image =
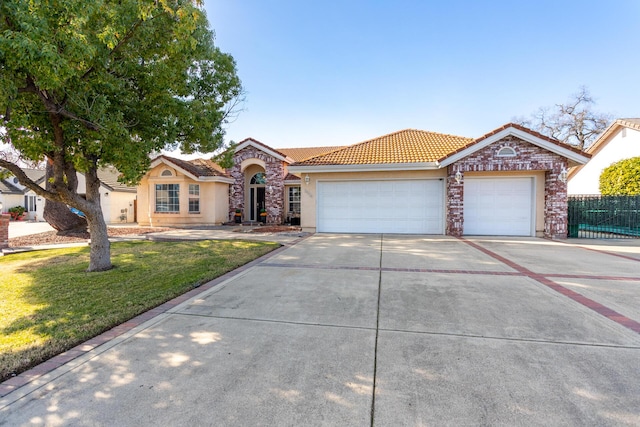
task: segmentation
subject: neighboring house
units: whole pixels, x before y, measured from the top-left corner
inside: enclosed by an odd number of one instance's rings
[[[445,234],[454,236],[467,235],[508,235],[565,238],[567,233],[567,199],[566,184],[562,179],[569,167],[586,163],[590,157],[579,150],[516,124],[507,124],[479,138],[474,139],[409,129],[393,133],[299,162],[288,167],[290,172],[304,179],[301,201],[301,223],[303,230],[322,232]]]
[[[102,183],[99,190],[101,197],[101,205],[104,219],[106,223],[120,223],[135,222],[136,187],[128,186],[117,181],[119,173],[114,167],[103,167],[98,172],[98,177]],[[44,221],[43,216],[46,199],[38,195],[33,191],[20,184],[17,178],[12,176],[0,181],[0,200],[3,204],[3,211],[15,206],[25,206],[28,220]],[[45,170],[23,169],[27,176],[42,187],[45,188]],[[77,173],[78,185],[77,192],[83,195],[86,191],[85,176],[81,173]]]
[[[262,208],[266,210],[268,223],[280,224],[299,220],[304,231],[317,232],[441,234],[454,235],[499,235],[567,237],[567,196],[566,177],[568,168],[586,163],[590,156],[579,150],[516,124],[507,124],[479,138],[469,138],[411,129],[404,130],[346,147],[324,147],[293,149],[275,149],[253,139],[244,139],[235,149],[234,166],[226,172],[209,161],[205,171],[199,170],[204,160],[188,162],[164,156],[158,157],[138,188],[140,213],[139,222],[143,225],[173,225],[210,224],[231,221],[237,208],[241,211],[243,221],[259,221]],[[199,200],[207,200],[208,205],[190,213],[190,188],[196,184]],[[226,207],[226,215],[219,215],[221,205]],[[216,184],[204,188],[207,181]]]
[[[112,166],[107,166],[99,169],[97,173],[98,179],[102,182],[99,189],[101,205],[104,219],[107,224],[124,223],[131,223],[136,221],[136,204],[137,194],[135,186],[131,186],[118,182],[120,172]],[[85,194],[86,190],[86,179],[82,173],[78,173],[78,194]]]
[[[228,221],[229,209],[229,185],[233,183],[233,179],[219,166],[210,160],[199,159],[188,161],[161,155],[152,161],[149,172],[143,177],[137,188],[138,198],[138,224],[144,226],[180,226],[218,224]]]
[[[569,171],[568,194],[600,194],[599,185],[599,179],[602,171],[613,163],[625,159],[640,156],[640,118],[617,119],[590,147],[584,150],[593,157],[586,165],[578,165]]]
[[[21,206],[25,208],[26,220],[32,220],[43,221],[44,199],[31,190],[21,184],[15,176],[11,175],[4,179],[0,180],[0,201],[3,205],[3,211],[6,212],[12,207]],[[31,180],[44,187],[45,170],[29,169],[24,168],[23,170]]]

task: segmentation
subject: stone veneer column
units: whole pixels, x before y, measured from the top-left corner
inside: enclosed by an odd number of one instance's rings
[[[233,220],[236,208],[242,209],[243,213],[243,220],[246,220],[248,212],[245,211],[245,176],[241,169],[241,164],[244,160],[252,158],[258,159],[265,163],[265,203],[267,211],[267,217],[266,222],[272,224],[282,224],[284,220],[284,192],[285,188],[284,184],[285,172],[283,162],[253,147],[249,147],[240,151],[234,155],[234,165],[229,172],[235,181],[231,186],[231,190],[229,208],[229,219]]]
[[[285,176],[283,163],[273,157],[272,160],[267,163],[265,172],[266,178],[265,201],[267,213],[267,223],[272,224],[281,224],[285,221],[283,217],[284,211],[284,176]]]
[[[554,239],[566,239],[568,230],[568,212],[567,189],[567,184],[559,180],[559,176],[563,168],[567,167],[566,159],[564,162],[558,162],[554,164],[553,169],[545,172],[545,203],[544,210],[545,214],[544,237]]]
[[[6,214],[0,214],[0,249],[9,248],[8,240],[9,232],[9,227],[10,215]]]
[[[464,206],[463,208],[464,192],[464,182],[458,184],[455,179],[455,174],[458,169],[455,169],[451,166],[449,166],[447,171],[446,186],[446,191],[447,195],[446,200],[446,235],[454,236],[458,237],[462,236],[463,230]]]

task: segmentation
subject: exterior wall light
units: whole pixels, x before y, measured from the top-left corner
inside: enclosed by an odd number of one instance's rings
[[[463,176],[461,172],[459,171],[457,171],[455,175],[455,179],[458,184],[462,184],[461,183],[463,179]]]
[[[561,182],[566,183],[568,178],[568,173],[567,169],[563,167],[563,168],[558,177],[558,178]]]
[[[304,180],[306,185],[308,185],[310,181],[310,178],[308,174],[306,174]]]

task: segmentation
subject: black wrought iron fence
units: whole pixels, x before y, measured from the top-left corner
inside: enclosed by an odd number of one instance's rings
[[[589,195],[575,195],[568,198],[568,237],[595,238],[640,238],[640,196],[611,196]]]

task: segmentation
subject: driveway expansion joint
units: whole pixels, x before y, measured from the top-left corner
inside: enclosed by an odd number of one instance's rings
[[[636,333],[640,334],[640,323],[621,314],[612,309],[577,292],[563,286],[555,282],[548,278],[554,276],[534,272],[480,245],[458,236],[459,240],[505,264],[526,276],[563,295],[584,306],[610,320]]]

